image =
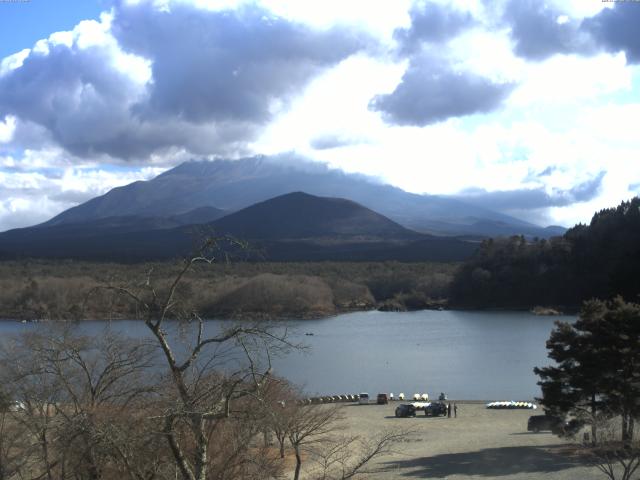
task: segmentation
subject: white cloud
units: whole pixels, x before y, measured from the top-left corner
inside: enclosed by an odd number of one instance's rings
[[[568,0],[551,0],[551,3],[558,9],[565,12],[568,16],[580,18],[589,17],[595,15],[605,8],[611,8],[613,2],[601,1]]]
[[[73,167],[48,169],[40,171],[1,170],[2,167],[10,167],[10,159],[0,157],[0,231],[28,226],[45,221],[64,210],[96,196],[101,195],[113,188],[139,180],[147,180],[163,172],[166,169],[150,167],[125,171]]]
[[[85,199],[191,158],[293,151],[347,170],[376,176],[415,193],[452,194],[474,187],[490,191],[538,188],[548,193],[569,190],[606,170],[597,199],[529,214],[555,224],[588,220],[595,209],[611,206],[631,195],[629,184],[640,183],[639,143],[636,130],[640,110],[637,67],[628,66],[624,51],[613,55],[557,47],[573,54],[559,54],[554,42],[547,43],[535,62],[515,54],[511,28],[497,17],[507,2],[457,1],[456,6],[474,17],[435,47],[427,42],[425,49],[437,49],[457,69],[496,82],[516,85],[497,111],[444,120],[424,127],[388,125],[369,106],[372,98],[395,92],[412,61],[393,50],[395,29],[411,27],[411,1],[373,2],[362,0],[262,0],[258,3],[246,0],[129,0],[97,20],[83,21],[69,32],[57,32],[0,62],[0,81],[8,93],[0,98],[0,229],[43,220]],[[568,27],[610,5],[579,0],[550,0],[552,24]],[[210,13],[235,7],[267,9],[281,19],[263,13],[231,20],[212,15],[197,29],[185,30],[183,20],[199,18],[194,6]],[[380,43],[363,47],[362,30],[374,35]],[[426,63],[414,82],[424,86],[420,75],[435,74]],[[220,45],[208,45],[213,31],[220,33]],[[297,50],[292,61],[291,49],[301,44],[291,40],[304,39],[305,49]],[[163,27],[169,25],[185,35],[170,36]],[[121,169],[127,163],[151,168]],[[159,16],[148,4],[167,13]],[[446,9],[451,2],[437,0]],[[237,39],[235,29],[245,28]]]
[[[322,135],[339,133],[345,137],[365,139],[377,136],[385,128],[378,115],[368,110],[368,103],[373,95],[379,92],[392,91],[399,81],[405,66],[401,64],[385,63],[361,55],[352,57],[342,62],[335,68],[314,80],[310,86],[299,96],[289,109],[275,120],[252,146],[255,151],[267,154],[274,154],[284,151],[294,150],[314,158],[315,154],[309,145],[312,139]]]
[[[4,118],[4,120],[0,121],[0,143],[7,143],[12,140],[15,131],[16,125],[16,117],[9,115]]]
[[[301,21],[320,28],[329,28],[337,23],[361,26],[377,34],[389,41],[394,29],[399,25],[405,24],[408,20],[408,12],[413,0],[395,0],[391,2],[379,2],[367,0],[325,0],[320,2],[316,0],[297,0],[293,1],[273,0],[262,0],[261,3],[278,15],[294,20]]]
[[[632,71],[627,66],[623,53],[615,55],[602,54],[587,58],[574,55],[560,55],[552,57],[545,62],[530,64],[521,72],[520,87],[515,90],[509,101],[514,107],[525,108],[544,105],[552,108],[568,104],[573,105],[587,101],[599,101],[601,96],[613,93],[621,90],[628,91],[632,88]]]
[[[452,41],[449,46],[451,56],[466,69],[496,82],[515,82],[521,80],[525,74],[526,62],[514,54],[511,48],[508,33],[505,29],[490,31],[479,28],[475,28],[466,32]]]
[[[16,53],[8,56],[4,58],[0,61],[0,76],[5,75],[11,71],[19,68],[23,65],[24,61],[29,55],[31,51],[30,49],[24,49]]]

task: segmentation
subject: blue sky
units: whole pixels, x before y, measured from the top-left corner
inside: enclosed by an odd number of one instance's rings
[[[0,32],[2,32],[2,41],[0,45],[0,59],[26,48],[31,48],[35,42],[56,31],[71,30],[80,21],[88,19],[98,19],[101,11],[109,8],[109,2],[105,0],[31,0],[27,1],[0,2]]]
[[[360,0],[32,0],[28,2],[0,2],[0,230],[34,224],[122,184],[149,178],[188,159],[240,158],[245,155],[290,153],[348,171],[373,176],[412,192],[450,195],[542,225],[588,222],[594,212],[636,195],[640,184],[640,140],[636,127],[640,119],[640,2],[497,0],[397,0],[389,3]]]

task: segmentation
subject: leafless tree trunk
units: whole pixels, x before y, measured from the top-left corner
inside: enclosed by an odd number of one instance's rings
[[[372,473],[367,469],[373,459],[393,453],[393,446],[399,441],[412,434],[410,430],[393,430],[382,432],[378,435],[370,439],[365,439],[355,436],[347,436],[339,437],[315,452],[314,460],[320,467],[320,472],[315,476],[315,480],[345,480]]]
[[[296,459],[296,465],[293,480],[298,480],[300,475],[302,464],[303,451],[309,452],[318,445],[329,441],[329,435],[335,432],[336,422],[343,418],[342,412],[342,408],[337,406],[312,405],[305,408],[297,408],[292,414],[291,423],[289,428],[288,437],[294,451]]]
[[[589,443],[582,446],[582,452],[589,459],[590,463],[611,480],[632,480],[640,467],[640,442],[627,436],[633,424],[633,420],[629,418],[605,416],[601,416],[597,420],[598,437],[596,443]],[[620,425],[619,429],[616,424]]]
[[[14,417],[39,443],[40,459],[29,459],[29,467],[33,478],[61,479],[76,477],[101,480],[105,466],[112,469],[115,458],[105,432],[117,430],[119,419],[129,414],[137,401],[148,401],[155,385],[147,372],[155,350],[148,343],[126,340],[107,331],[97,338],[76,335],[70,328],[64,327],[23,335],[15,340],[10,351],[5,351],[0,362],[2,378],[12,385],[11,395],[22,407]],[[148,380],[143,382],[143,374]]]
[[[132,341],[107,331],[101,336],[87,337],[74,332],[75,325],[22,336],[9,343],[0,358],[0,385],[12,385],[8,396],[24,405],[22,413],[11,416],[26,433],[32,444],[21,447],[25,464],[29,465],[29,478],[52,480],[163,480],[169,478],[188,480],[229,480],[237,478],[263,479],[279,477],[284,466],[268,449],[256,447],[256,439],[265,425],[265,385],[271,374],[271,356],[294,347],[287,339],[286,329],[272,329],[266,324],[237,324],[208,333],[204,320],[179,301],[179,287],[185,275],[197,264],[213,262],[213,258],[203,255],[188,260],[168,286],[154,286],[152,272],[140,285],[116,284],[99,287],[134,303],[153,340]],[[4,438],[0,438],[0,477],[9,467],[12,457],[2,454]]]
[[[385,431],[370,439],[366,439],[356,436],[341,435],[343,415],[343,407],[337,406],[296,404],[296,408],[290,414],[290,422],[288,428],[288,437],[295,453],[296,463],[293,479],[298,480],[301,474],[303,458],[308,458],[313,467],[309,478],[316,480],[346,480],[370,473],[367,468],[374,459],[392,453],[392,445],[412,434],[410,430],[401,430]]]
[[[187,260],[165,292],[160,292],[153,284],[151,271],[143,285],[136,287],[113,285],[103,287],[117,292],[134,302],[145,324],[161,349],[176,397],[164,415],[162,431],[183,480],[206,480],[209,464],[210,438],[207,434],[208,425],[214,422],[232,417],[235,413],[233,407],[240,399],[257,397],[264,382],[271,372],[270,357],[272,350],[291,346],[286,339],[286,331],[276,334],[263,325],[237,325],[212,335],[206,335],[204,320],[195,313],[183,310],[175,295],[186,274],[198,263],[211,264],[216,258],[206,254],[213,247],[217,247],[217,239],[211,239],[205,244],[200,255]],[[186,327],[195,326],[194,340],[180,356],[165,325],[169,318],[181,320]],[[244,363],[238,370],[218,376],[207,375],[213,365],[228,364],[232,355],[237,355],[239,351],[244,356]],[[260,362],[259,357],[267,362]]]
[[[7,403],[0,406],[0,480],[8,480],[21,477],[36,446],[31,442],[29,432],[15,416],[20,415],[19,408],[15,405],[11,403]]]

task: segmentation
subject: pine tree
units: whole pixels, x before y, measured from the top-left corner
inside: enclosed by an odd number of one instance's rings
[[[541,387],[543,396],[541,400],[546,410],[555,415],[563,416],[570,415],[589,422],[592,426],[592,441],[596,441],[596,420],[598,415],[620,415],[622,422],[622,442],[630,442],[633,436],[634,420],[640,413],[640,305],[624,302],[622,298],[618,297],[612,301],[591,300],[584,303],[578,320],[573,324],[558,322],[547,343],[548,355],[557,364],[533,370],[542,379],[538,383]]]

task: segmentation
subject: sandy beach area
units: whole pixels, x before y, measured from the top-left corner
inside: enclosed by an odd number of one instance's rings
[[[602,479],[604,475],[594,467],[586,465],[570,454],[572,450],[566,441],[548,432],[540,433],[527,433],[527,420],[530,415],[543,413],[538,410],[491,410],[478,403],[458,403],[458,418],[436,417],[427,417],[421,412],[414,418],[395,418],[394,411],[399,402],[392,402],[387,405],[345,405],[344,410],[349,434],[372,436],[381,431],[397,427],[413,429],[414,433],[395,447],[396,453],[378,460],[375,465],[377,472],[366,477],[372,479],[421,478],[432,478],[453,480],[466,479],[498,479],[502,480],[549,479],[567,480],[572,479]]]

